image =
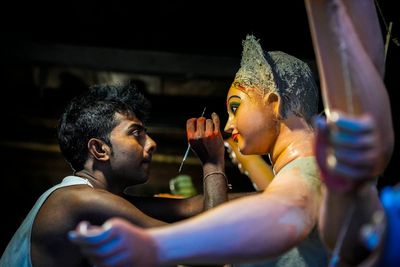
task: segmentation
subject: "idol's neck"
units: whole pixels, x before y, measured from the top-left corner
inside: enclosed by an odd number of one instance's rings
[[[294,115],[292,115],[280,123],[280,131],[274,146],[271,153],[270,152],[270,157],[273,168],[275,174],[279,172],[283,167],[292,161],[302,157],[315,156],[314,145],[314,132],[310,126],[306,122],[303,118],[298,117]]]

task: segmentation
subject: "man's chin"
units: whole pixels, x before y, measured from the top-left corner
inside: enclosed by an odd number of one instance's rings
[[[137,184],[141,184],[145,183],[149,180],[149,176],[147,174],[146,176],[138,177],[136,178],[134,183]]]

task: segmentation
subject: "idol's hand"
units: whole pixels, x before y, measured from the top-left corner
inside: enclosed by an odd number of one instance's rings
[[[95,226],[85,221],[79,223],[75,230],[69,232],[69,240],[80,247],[82,254],[88,258],[91,263],[98,267],[117,267],[140,266],[156,266],[156,249],[153,240],[148,236],[144,230],[134,226],[129,222],[123,219],[115,218],[109,220],[101,226]]]
[[[334,114],[331,122],[327,122],[324,118],[320,117],[315,120],[315,127],[317,132],[316,147],[316,151],[317,161],[322,173],[323,180],[329,188],[339,193],[343,193],[348,192],[354,189],[359,185],[365,182],[374,180],[377,176],[376,169],[378,168],[380,151],[379,140],[376,127],[372,117],[368,115],[364,115],[356,117],[351,117],[338,114]]]
[[[206,119],[205,117],[193,118],[189,119],[186,124],[187,134],[188,141],[191,147],[201,161],[203,165],[206,163],[212,163],[224,167],[224,144],[221,132],[220,131],[220,121],[218,115],[212,112],[211,119]]]
[[[244,155],[239,151],[237,143],[230,137],[224,140],[224,144],[227,150],[227,152],[233,164],[237,166],[240,172],[248,176],[252,182],[256,190],[263,190],[269,185],[273,178],[274,174],[270,165],[259,155]]]
[[[238,149],[237,144],[233,141],[231,137],[230,137],[223,141],[226,148],[227,152],[232,163],[237,166],[241,173],[245,174],[248,176],[249,175],[247,171],[243,167],[242,161],[240,159],[245,158],[245,155],[240,154],[239,150]],[[242,158],[239,157],[243,156],[242,157]]]

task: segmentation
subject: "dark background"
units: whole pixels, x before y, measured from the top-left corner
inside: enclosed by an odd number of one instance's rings
[[[205,105],[208,115],[215,110],[221,117],[223,124],[226,120],[225,95],[240,63],[241,42],[249,32],[260,38],[265,50],[282,50],[308,62],[315,72],[315,57],[310,35],[304,1],[280,1],[248,1],[236,4],[206,1],[153,1],[141,2],[109,1],[105,3],[90,1],[55,1],[48,3],[33,1],[24,3],[15,1],[0,10],[1,50],[0,55],[1,83],[1,102],[0,109],[2,129],[0,135],[1,193],[2,230],[0,234],[0,252],[40,194],[71,171],[59,153],[55,136],[55,128],[58,117],[70,98],[95,83],[129,79],[134,81],[145,90],[153,105],[149,126],[150,134],[158,143],[158,149],[154,159],[150,180],[147,184],[136,188],[133,193],[146,195],[169,191],[168,183],[171,178],[175,177],[186,146],[185,128],[186,118],[199,116]],[[395,92],[399,87],[400,48],[399,43],[399,14],[393,6],[395,1],[382,0],[377,2],[383,33],[386,34],[389,23],[394,22],[387,56],[385,81],[391,101],[396,137],[399,133],[399,108],[396,102]],[[254,190],[248,179],[227,159],[227,172],[234,191],[247,191]],[[391,162],[378,184],[379,188],[396,183],[398,179],[395,167],[400,162],[397,142]],[[201,190],[201,167],[192,152],[183,169],[183,173],[191,175],[199,191]]]

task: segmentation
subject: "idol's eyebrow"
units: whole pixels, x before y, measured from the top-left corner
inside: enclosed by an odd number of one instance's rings
[[[227,101],[228,102],[233,98],[242,99],[240,97],[236,95],[233,95],[229,97]]]

